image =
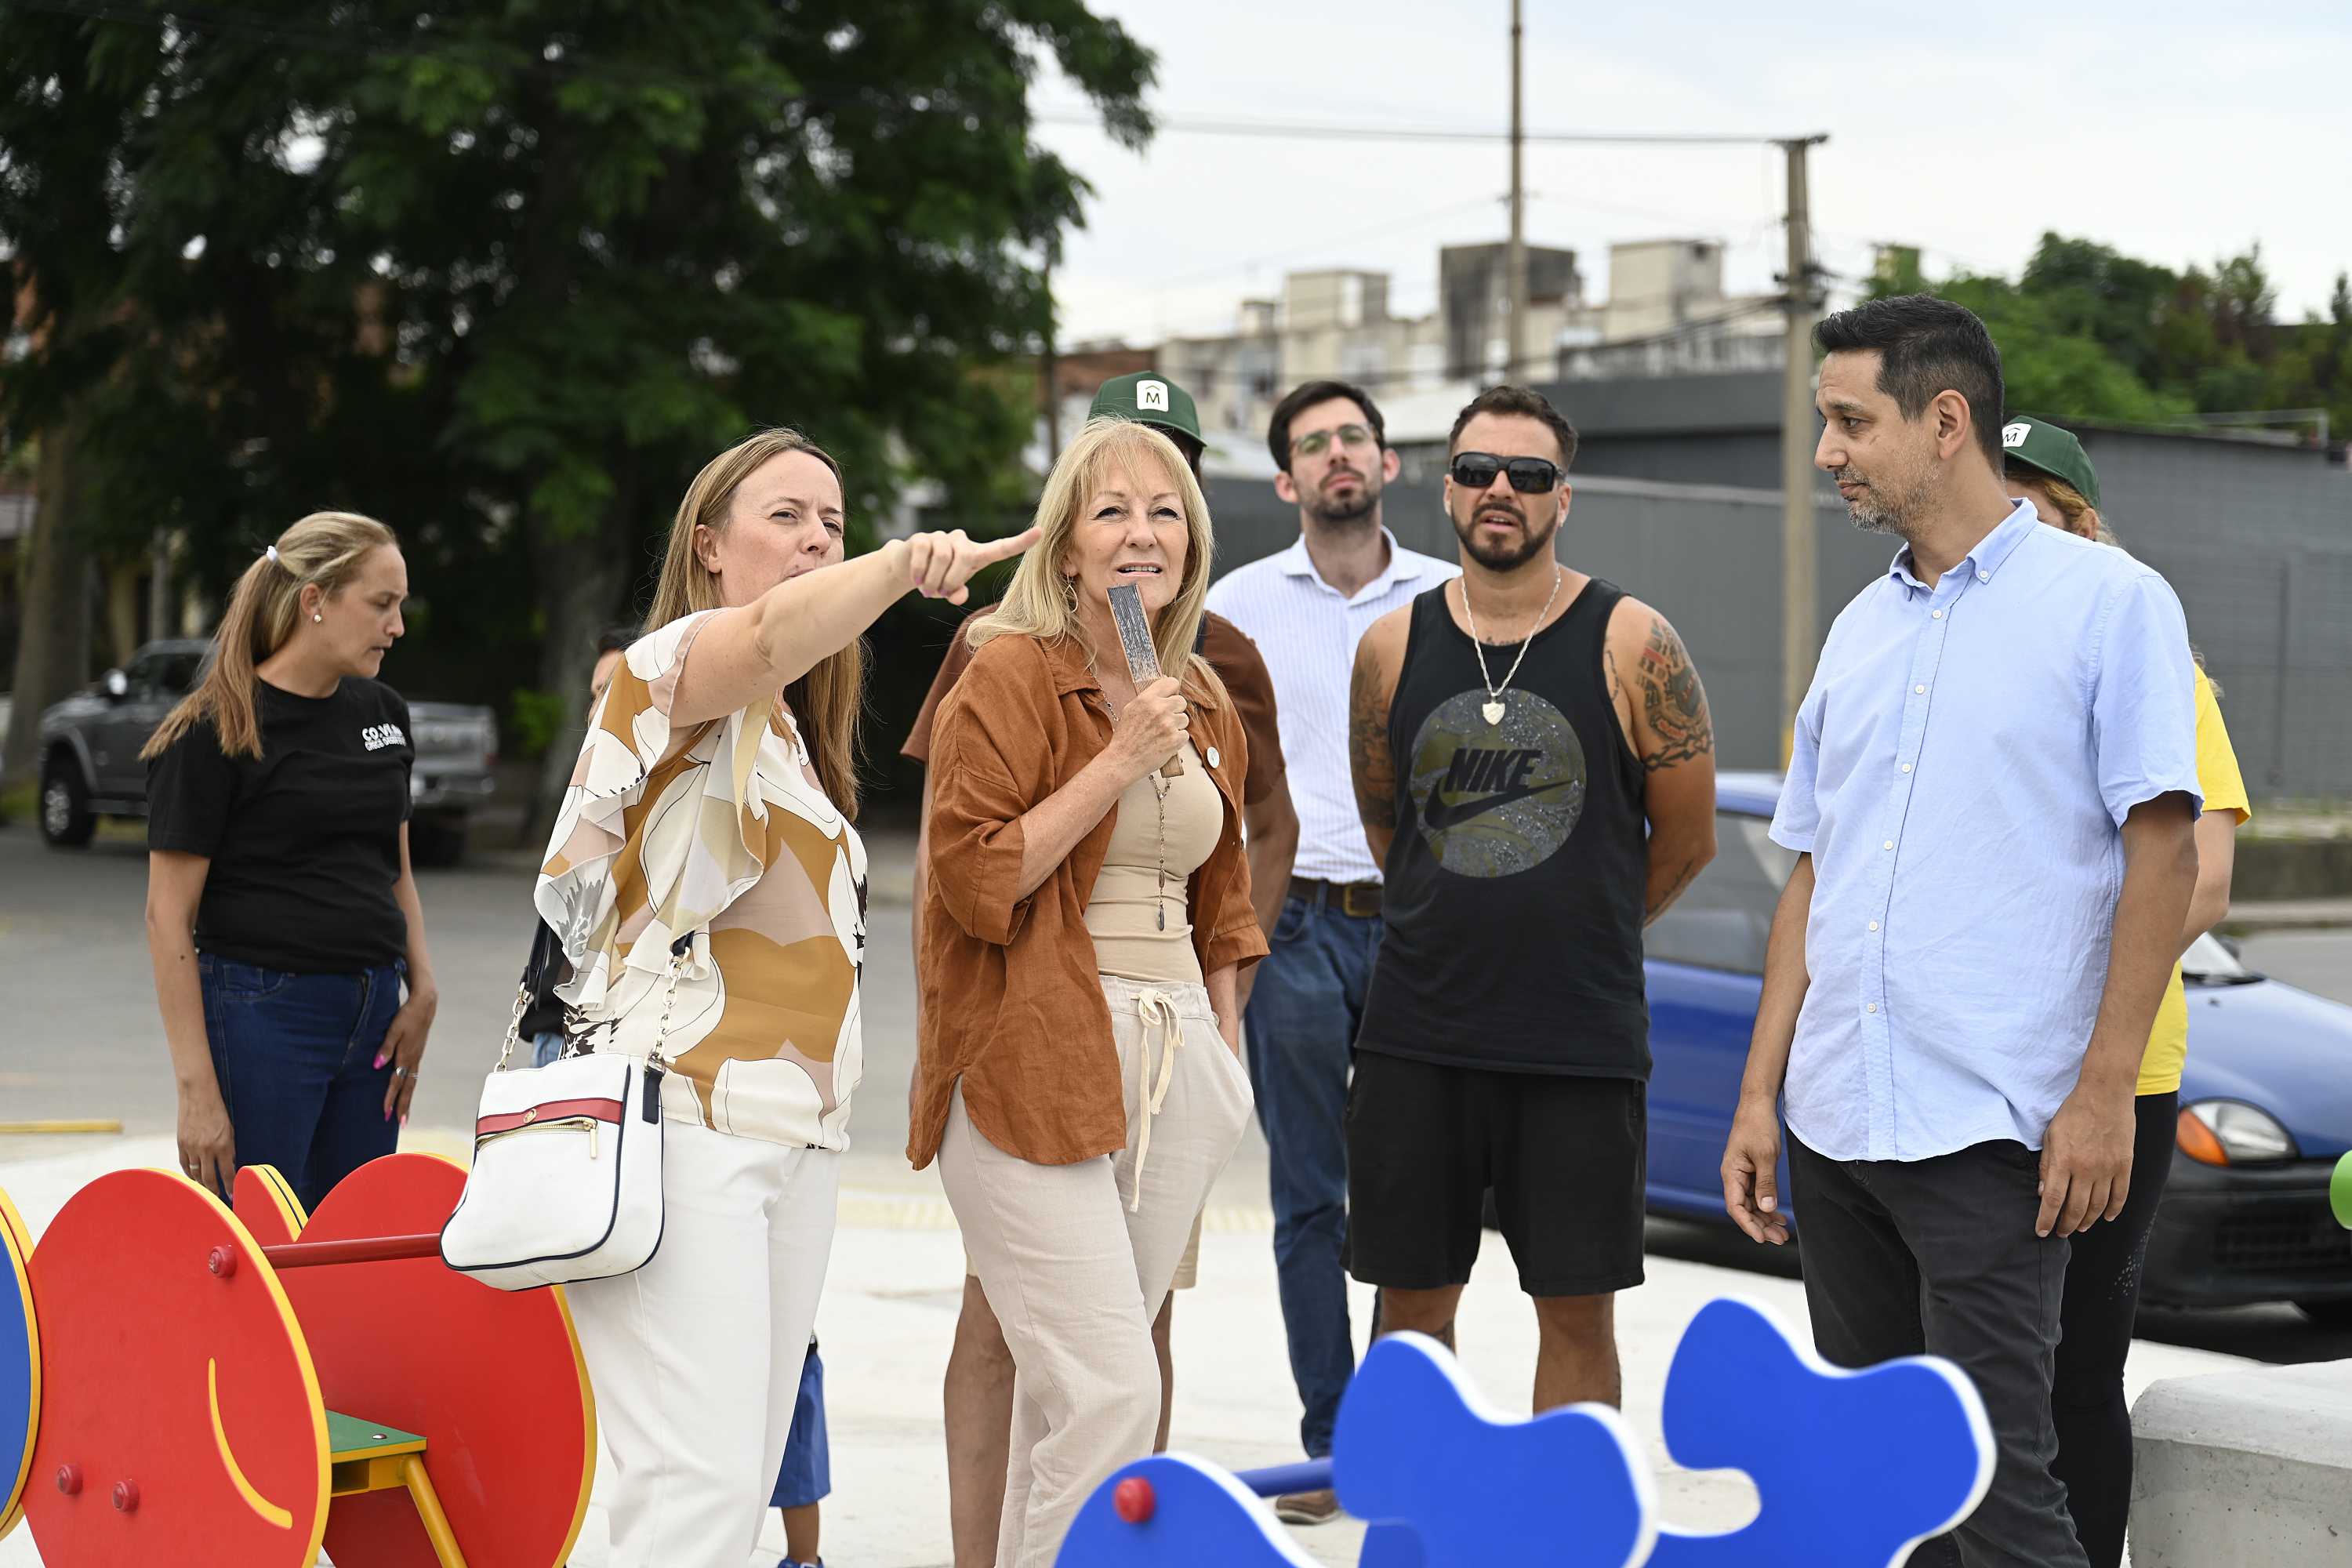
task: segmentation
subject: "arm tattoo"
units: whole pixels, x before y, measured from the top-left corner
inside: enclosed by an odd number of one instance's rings
[[[1645,909],[1643,921],[1645,928],[1674,904],[1703,868],[1703,863],[1696,859],[1685,861],[1667,886],[1654,890]]]
[[[1349,709],[1349,747],[1350,769],[1360,817],[1368,826],[1392,830],[1396,826],[1396,770],[1389,736],[1389,701],[1377,653],[1367,644],[1360,647],[1352,679]]]
[[[1645,770],[1654,772],[1687,762],[1713,751],[1711,727],[1704,690],[1679,637],[1662,617],[1654,617],[1640,657],[1638,668],[1643,719],[1652,745],[1642,758]]]

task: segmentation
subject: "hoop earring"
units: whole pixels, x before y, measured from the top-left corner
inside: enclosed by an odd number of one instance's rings
[[[1060,580],[1062,596],[1068,612],[1075,616],[1079,608],[1079,595],[1075,579],[1065,574]]]

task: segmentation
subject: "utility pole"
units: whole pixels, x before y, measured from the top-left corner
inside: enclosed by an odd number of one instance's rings
[[[1528,310],[1528,284],[1523,219],[1524,197],[1522,175],[1524,132],[1522,79],[1522,0],[1512,0],[1510,38],[1511,100],[1508,237],[1507,250],[1507,355],[1503,380],[1516,384],[1521,378],[1527,355],[1525,321]]]
[[[1813,513],[1815,431],[1814,427],[1812,331],[1823,297],[1811,257],[1807,164],[1808,148],[1827,137],[1812,136],[1781,142],[1787,163],[1787,269],[1782,278],[1786,315],[1782,448],[1783,518],[1782,761],[1789,761],[1796,717],[1815,670],[1819,626],[1817,547]]]

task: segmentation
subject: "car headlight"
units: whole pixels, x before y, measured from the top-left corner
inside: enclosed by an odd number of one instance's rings
[[[2297,1158],[2300,1151],[2291,1134],[2275,1118],[2261,1109],[2241,1101],[2216,1099],[2198,1101],[2180,1110],[2176,1140],[2180,1151],[2204,1163],[2220,1166],[2272,1163]]]

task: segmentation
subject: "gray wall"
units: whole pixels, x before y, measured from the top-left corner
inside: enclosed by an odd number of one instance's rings
[[[2182,601],[2192,638],[2223,692],[2224,712],[2249,789],[2255,796],[2352,797],[2352,478],[2313,450],[2086,427],[2078,431],[2100,474],[2105,514],[2126,549],[2164,574]]]
[[[2182,600],[2193,639],[2224,691],[2224,710],[2250,790],[2258,797],[2352,796],[2352,479],[2316,452],[2221,439],[2080,428],[2101,475],[2106,512],[2128,549],[2164,574]],[[1780,492],[1772,489],[1665,482],[1586,471],[1580,458],[1559,553],[1567,563],[1606,578],[1664,613],[1687,643],[1710,696],[1722,766],[1761,769],[1780,766]],[[1899,542],[1854,531],[1832,491],[1816,493],[1821,634],[1858,591],[1886,570]],[[1208,486],[1219,539],[1218,571],[1286,548],[1297,534],[1297,512],[1260,482],[1223,479]],[[1406,545],[1452,561],[1458,555],[1434,478],[1389,488],[1384,521]],[[1690,435],[1685,471],[1711,472],[1721,447],[1751,434]]]

